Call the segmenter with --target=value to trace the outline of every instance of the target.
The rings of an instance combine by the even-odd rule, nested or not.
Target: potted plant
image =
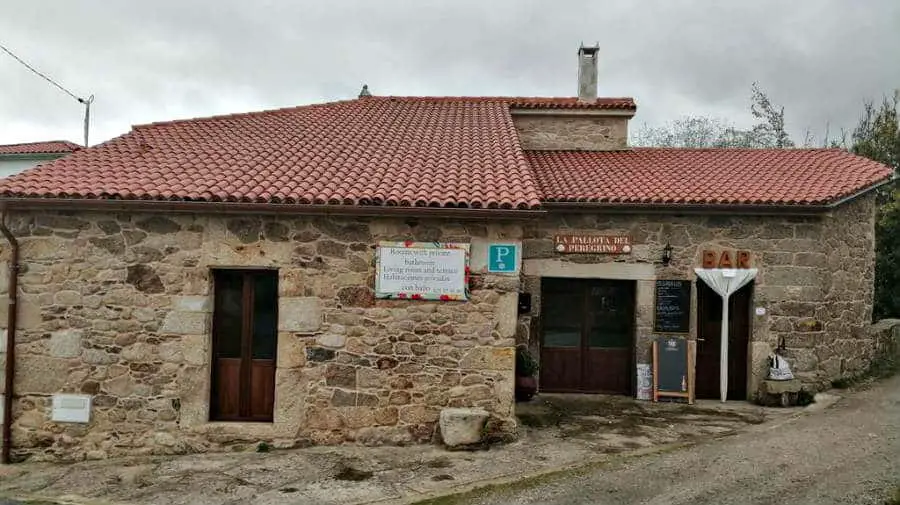
[[[515,389],[516,401],[529,401],[537,393],[537,383],[536,376],[538,369],[538,364],[525,345],[519,345],[516,349],[515,376],[516,376]]]

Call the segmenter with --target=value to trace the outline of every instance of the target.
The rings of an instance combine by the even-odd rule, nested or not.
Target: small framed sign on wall
[[[692,282],[688,280],[657,280],[655,288],[655,304],[654,333],[670,333],[687,334],[690,330],[691,300],[692,292]]]
[[[448,301],[468,299],[469,269],[469,243],[418,242],[406,241],[404,242],[379,242],[376,256],[376,297],[390,299],[425,300],[435,300]]]

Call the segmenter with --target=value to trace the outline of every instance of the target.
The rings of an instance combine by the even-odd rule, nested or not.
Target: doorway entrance
[[[547,392],[572,392],[626,394],[632,394],[634,330],[635,281],[592,279],[542,278],[541,301],[541,352],[540,389]]]
[[[720,370],[722,299],[714,290],[698,279],[698,324],[695,388],[697,398],[716,399],[720,398]],[[728,399],[747,400],[747,381],[753,281],[731,295],[729,302],[728,355]]]
[[[210,419],[218,421],[240,421],[269,422],[273,421],[276,360],[278,280],[277,270],[214,270],[213,356]]]

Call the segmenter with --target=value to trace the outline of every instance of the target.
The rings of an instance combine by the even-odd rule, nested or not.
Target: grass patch
[[[805,389],[801,389],[798,394],[797,403],[798,406],[807,406],[815,402],[815,395]]]
[[[452,463],[449,458],[445,457],[439,457],[425,463],[426,467],[437,469],[442,469],[451,467]]]
[[[870,382],[888,378],[900,372],[900,361],[891,355],[877,357],[870,364],[868,368],[861,372],[836,379],[831,382],[832,387],[838,389],[845,389],[869,383]]]
[[[355,482],[367,480],[373,476],[373,472],[361,470],[357,469],[345,464],[341,464],[337,469],[334,477],[336,480],[349,481],[353,481]]]
[[[892,494],[884,503],[884,505],[900,505],[900,487],[897,487]]]

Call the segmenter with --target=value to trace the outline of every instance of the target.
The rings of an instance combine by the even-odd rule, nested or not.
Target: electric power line
[[[92,95],[86,99],[79,97],[46,75],[36,69],[23,60],[2,44],[0,44],[0,48],[25,67],[74,99],[85,106],[84,127],[84,146],[88,147],[88,141],[90,117],[90,108],[91,104],[94,100],[94,96]]]
[[[2,44],[0,44],[0,48],[21,64],[59,89],[81,103],[84,103],[85,100],[77,96],[49,77],[36,69],[23,60]]]

